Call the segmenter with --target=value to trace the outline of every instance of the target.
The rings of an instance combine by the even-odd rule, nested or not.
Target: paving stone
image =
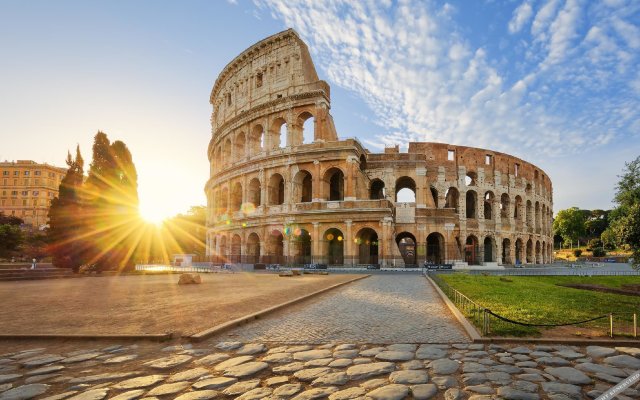
[[[220,371],[224,371],[229,368],[237,366],[250,361],[254,360],[254,356],[247,355],[245,356],[241,356],[233,358],[223,361],[215,366],[213,370]]]
[[[550,368],[545,368],[545,372],[554,376],[564,382],[572,384],[576,384],[580,385],[591,384],[592,380],[587,375],[580,371],[574,368],[570,367],[556,367],[558,368],[548,367]]]
[[[485,373],[469,373],[467,374],[463,374],[462,377],[462,382],[466,385],[477,385],[482,384],[488,381],[489,379],[486,375]]]
[[[147,390],[141,389],[135,389],[137,390],[133,390],[122,393],[114,397],[110,398],[110,400],[134,400],[139,398],[143,396],[146,391]]]
[[[531,357],[528,356],[523,354],[516,354],[512,356],[513,359],[517,361],[527,361],[531,360]]]
[[[440,360],[435,360],[431,362],[429,366],[433,374],[443,375],[452,374],[456,372],[460,368],[460,363],[456,361],[449,359],[438,359]]]
[[[215,344],[215,348],[225,351],[229,351],[234,350],[242,346],[244,344],[240,342],[230,341],[228,342],[221,342],[216,345]]]
[[[494,384],[499,385],[507,385],[511,383],[511,375],[507,373],[503,372],[489,372],[485,374],[488,379]]]
[[[326,367],[321,367],[317,368],[305,369],[295,372],[294,375],[298,380],[305,381],[312,381],[324,375],[325,375],[331,371],[331,369]]]
[[[519,367],[514,366],[510,365],[496,365],[490,367],[490,371],[493,372],[504,372],[510,374],[514,374],[523,372],[523,370]]]
[[[494,397],[490,395],[472,395],[467,399],[470,400],[493,400]]]
[[[481,394],[493,394],[496,392],[495,391],[492,387],[484,385],[475,385],[473,386],[468,386],[463,389],[466,392],[471,392]]]
[[[200,380],[194,383],[192,387],[197,390],[222,389],[236,383],[239,379],[228,377],[214,377]]]
[[[466,356],[475,358],[489,356],[489,353],[485,351],[471,351],[467,353],[466,352]]]
[[[485,372],[489,371],[489,368],[484,365],[478,363],[472,362],[465,362],[463,365],[463,373],[478,372]]]
[[[349,366],[353,364],[353,360],[344,358],[345,359],[336,359],[329,363],[328,366],[334,368],[341,368]]]
[[[81,354],[61,360],[61,362],[66,364],[69,363],[75,363],[87,361],[102,355],[102,353],[100,352],[90,352],[92,353],[87,353]]]
[[[516,362],[514,358],[512,357],[500,357],[499,360],[501,363],[508,364],[513,364]]]
[[[548,395],[557,394],[563,394],[575,399],[581,399],[582,395],[581,388],[578,386],[570,384],[554,382],[545,382],[541,384],[543,389]]]
[[[412,361],[405,362],[401,364],[401,368],[405,370],[416,370],[424,368],[424,362],[417,360],[410,360]]]
[[[308,361],[304,363],[305,368],[326,366],[334,360],[331,358],[326,358],[324,359],[317,359]]]
[[[387,379],[383,379],[377,378],[379,379],[374,379],[368,380],[360,384],[361,385],[359,386],[368,391],[372,390],[385,385],[389,383]]]
[[[463,350],[468,348],[469,344],[463,343],[456,343],[452,344],[452,346],[453,348]]]
[[[398,384],[388,384],[390,385],[383,386],[372,391],[367,394],[367,398],[375,400],[399,400],[403,399],[407,396],[409,392],[409,388],[407,386]]]
[[[276,373],[287,373],[296,372],[301,370],[304,369],[304,363],[300,362],[296,362],[292,363],[279,366],[273,368],[272,371]]]
[[[640,348],[630,347],[615,347],[615,350],[633,356],[640,356]]]
[[[438,386],[438,388],[443,389],[451,388],[452,387],[457,386],[457,381],[454,377],[450,376],[433,376],[431,379],[432,382]]]
[[[516,366],[522,368],[535,368],[539,365],[538,364],[537,362],[529,361],[522,361],[524,362],[519,362],[515,363]]]
[[[268,363],[260,362],[249,362],[227,368],[224,372],[224,376],[228,376],[232,377],[243,378],[248,377],[257,373],[269,367]]]
[[[567,366],[571,364],[570,362],[565,359],[558,357],[542,357],[537,359],[537,362],[540,364],[550,366]]]
[[[264,362],[275,363],[289,363],[293,361],[293,357],[291,353],[288,353],[284,352],[282,353],[278,353],[270,354],[262,358],[263,363]]]
[[[177,373],[169,377],[167,380],[168,383],[183,381],[190,381],[195,380],[211,373],[209,370],[204,368],[199,367]]]
[[[357,346],[354,344],[341,344],[337,346],[336,346],[334,350],[335,351],[351,350],[356,349]]]
[[[192,344],[177,344],[179,345],[174,345],[165,347],[160,351],[167,352],[179,352],[185,350],[192,349]]]
[[[27,368],[31,368],[38,367],[60,361],[64,359],[64,357],[57,355],[41,355],[36,357],[25,359],[27,360],[22,361],[22,365]]]
[[[603,362],[617,367],[630,368],[635,370],[640,369],[640,359],[634,357],[626,354],[621,355],[613,356],[602,359]]]
[[[195,391],[185,393],[175,398],[174,400],[207,400],[212,399],[218,397],[219,393],[214,390],[201,390]]]
[[[460,400],[464,398],[464,395],[462,391],[456,388],[450,388],[445,391],[444,395],[444,399],[447,400]]]
[[[221,353],[214,353],[201,358],[195,361],[196,364],[209,365],[213,365],[221,362],[226,360],[230,358],[231,357],[227,354]]]
[[[597,379],[614,384],[616,384],[623,380],[623,378],[610,375],[601,373],[596,373],[595,376]]]
[[[295,400],[307,400],[323,398],[327,397],[331,394],[338,391],[338,387],[324,387],[322,388],[316,388],[304,391],[292,399]]]
[[[556,351],[554,354],[560,357],[571,360],[584,357],[584,354],[568,349],[563,349],[565,350]]]
[[[251,344],[246,344],[236,350],[236,354],[241,355],[251,355],[260,353],[264,352],[268,349],[267,348],[264,344],[260,343],[255,343]]]
[[[372,348],[360,351],[360,356],[366,357],[370,357],[375,356],[379,353],[386,350],[386,348],[382,347],[375,347],[373,348]]]
[[[327,358],[331,358],[332,354],[330,350],[325,349],[323,350],[311,350],[293,353],[293,359],[300,361],[307,361],[317,359]]]
[[[354,365],[358,365],[362,364],[371,363],[372,361],[371,359],[367,358],[363,358],[359,357],[352,360]]]
[[[605,365],[596,364],[592,363],[583,363],[581,364],[576,364],[575,368],[584,372],[588,372],[593,374],[597,373],[601,373],[609,375],[617,376],[625,378],[629,375],[623,370],[618,368]]]
[[[60,400],[67,399],[72,396],[78,393],[77,391],[68,391],[56,395],[48,396],[40,399],[43,400]]]
[[[419,400],[427,400],[432,398],[438,393],[438,388],[433,384],[421,384],[415,385],[410,387],[411,393],[414,399]]]
[[[130,378],[142,375],[142,372],[138,371],[129,371],[125,372],[105,373],[93,375],[69,379],[69,384],[95,384],[123,379]]]
[[[222,393],[229,396],[233,396],[245,393],[252,390],[260,385],[260,379],[254,379],[247,381],[241,381],[234,384],[226,388]]]
[[[8,390],[12,388],[13,386],[13,384],[11,383],[7,383],[3,384],[0,384],[0,393]]]
[[[615,349],[607,347],[597,346],[587,346],[586,348],[586,352],[589,356],[597,358],[601,358],[615,355],[617,352]]]
[[[302,390],[302,385],[298,383],[294,383],[292,384],[286,384],[281,386],[277,388],[273,391],[273,395],[277,398],[288,397],[290,397],[294,395]]]
[[[154,388],[146,394],[148,396],[165,396],[175,394],[182,391],[192,385],[190,382],[176,382],[174,383],[169,383],[160,385]]]
[[[313,349],[313,346],[307,345],[294,345],[296,346],[291,346],[287,348],[287,351],[291,353],[301,352],[308,351]]]
[[[429,381],[429,377],[426,371],[422,370],[404,370],[400,371],[396,371],[391,373],[389,377],[389,381],[393,383],[402,384],[424,384]]]
[[[238,400],[258,400],[262,399],[267,398],[272,394],[273,389],[266,387],[260,387],[251,390],[236,398]]]
[[[516,378],[532,382],[542,382],[546,381],[544,377],[542,375],[538,374],[526,373],[528,374],[521,374],[516,376]]]
[[[417,345],[413,344],[391,344],[386,347],[387,351],[411,352],[415,352],[417,347]]]
[[[3,400],[17,400],[30,399],[41,395],[48,391],[50,387],[50,385],[38,383],[34,384],[30,384],[19,386],[2,393],[0,397]]]
[[[355,380],[364,379],[375,376],[383,374],[389,373],[395,370],[395,364],[388,362],[374,362],[376,363],[371,363],[352,366],[347,369],[347,373],[351,379]]]
[[[539,387],[538,384],[524,380],[520,380],[518,381],[514,381],[510,386],[515,389],[522,391],[534,393],[538,391]]]
[[[406,361],[414,359],[414,353],[405,351],[384,351],[379,353],[374,357],[378,360],[385,361]]]
[[[147,362],[144,364],[154,369],[164,370],[171,369],[184,364],[192,360],[193,357],[188,355],[175,355],[171,356],[162,358]]]
[[[104,364],[117,364],[129,361],[135,360],[139,356],[136,354],[131,354],[127,355],[123,355],[109,358],[104,361]]]
[[[344,372],[337,372],[333,373],[328,373],[319,377],[312,382],[312,386],[341,386],[347,383],[349,379],[348,375]]]
[[[329,400],[345,400],[354,399],[362,397],[365,393],[364,389],[360,387],[354,387],[339,391],[333,393],[329,396]]]
[[[7,375],[0,375],[0,384],[14,381],[22,377],[24,375],[20,374],[9,374]]]
[[[290,382],[289,381],[289,377],[287,376],[275,376],[269,378],[265,380],[265,385],[268,386],[273,386],[282,384]]]
[[[288,346],[279,346],[267,350],[267,354],[269,355],[272,354],[289,352],[288,350]]]
[[[41,375],[31,376],[25,379],[24,383],[28,384],[33,383],[41,382],[49,380],[53,378],[61,376],[61,374],[53,373],[51,374],[47,374]]]
[[[415,357],[417,359],[426,359],[431,360],[440,359],[446,357],[447,353],[445,349],[431,345],[421,345],[416,352]]]
[[[508,386],[498,388],[497,394],[503,398],[509,400],[537,400],[540,398],[538,394],[526,392],[521,390],[518,390]]]
[[[529,353],[529,356],[534,358],[549,357],[553,357],[553,354],[545,351],[536,351]]]
[[[355,349],[349,349],[347,350],[340,350],[334,351],[333,356],[333,358],[339,359],[342,358],[346,358],[350,359],[357,358],[359,355],[359,350]]]
[[[129,379],[118,383],[113,386],[114,389],[120,390],[135,389],[148,387],[156,384],[165,380],[167,376],[163,375],[151,375]]]
[[[489,358],[483,358],[485,359],[481,359],[477,360],[477,362],[484,365],[491,366],[498,364],[498,363],[493,360]]]
[[[109,390],[108,388],[101,388],[97,389],[94,389],[86,391],[82,393],[69,398],[69,400],[101,400],[108,396]]]

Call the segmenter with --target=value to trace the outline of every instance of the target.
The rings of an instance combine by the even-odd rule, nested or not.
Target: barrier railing
[[[454,304],[464,316],[470,320],[478,329],[483,336],[519,336],[530,335],[539,333],[538,328],[551,328],[577,326],[591,330],[600,334],[605,334],[612,338],[616,335],[638,338],[638,313],[622,312],[611,312],[607,314],[598,315],[578,321],[571,321],[560,323],[536,323],[513,320],[497,314],[466,296],[461,292],[447,284],[435,271],[425,271],[424,275],[432,279]]]

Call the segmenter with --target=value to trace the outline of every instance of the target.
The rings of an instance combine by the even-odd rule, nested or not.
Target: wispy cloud
[[[436,141],[487,147],[529,156],[533,153],[550,155],[577,151],[584,147],[606,145],[621,136],[631,135],[630,128],[640,124],[637,72],[631,66],[638,65],[639,30],[630,16],[638,14],[632,7],[574,0],[525,1],[513,7],[511,20],[501,29],[515,37],[506,50],[516,54],[519,47],[525,56],[502,62],[484,46],[473,46],[456,18],[461,12],[448,4],[408,0],[396,2],[299,1],[255,0],[259,6],[298,31],[312,49],[315,59],[330,81],[358,94],[373,110],[377,123],[384,131],[372,143],[390,144],[411,141]]]

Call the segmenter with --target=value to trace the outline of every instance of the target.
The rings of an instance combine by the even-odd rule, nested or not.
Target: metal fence
[[[473,275],[509,276],[640,276],[640,270],[617,270],[588,266],[576,266],[572,267],[549,267],[527,268],[509,268],[497,270],[465,270],[463,273]],[[437,273],[445,274],[458,273],[462,273],[460,270],[438,270]]]
[[[424,275],[432,279],[438,286],[456,306],[464,316],[475,325],[483,336],[526,336],[540,333],[538,328],[578,327],[602,335],[606,335],[613,338],[614,335],[632,337],[637,338],[638,332],[637,313],[613,312],[602,315],[595,315],[580,321],[569,321],[562,323],[552,323],[516,321],[497,314],[466,296],[461,292],[447,284],[440,276],[441,272],[425,271]]]

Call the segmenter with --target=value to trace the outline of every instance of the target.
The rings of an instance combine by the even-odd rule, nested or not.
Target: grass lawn
[[[561,283],[584,284],[592,284],[619,288],[623,284],[640,284],[640,276],[619,277],[615,276],[582,277],[564,276],[511,276],[502,281],[500,276],[480,276],[461,274],[451,275],[440,275],[445,282],[482,306],[504,317],[517,321],[542,324],[556,324],[579,321],[610,313],[629,313],[631,314],[614,318],[614,328],[626,325],[626,330],[630,329],[633,313],[640,313],[640,297],[613,294],[556,286]],[[546,328],[535,328],[503,323],[496,323],[492,320],[491,336],[535,336],[546,335]],[[603,319],[587,324],[591,328],[597,328],[603,333],[608,333],[609,319]]]

